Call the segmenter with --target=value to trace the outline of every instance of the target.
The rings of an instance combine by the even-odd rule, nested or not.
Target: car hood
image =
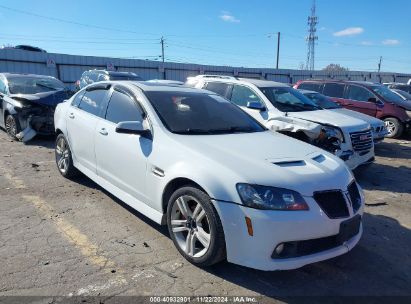
[[[354,128],[357,130],[361,130],[366,129],[370,126],[365,121],[352,117],[348,116],[344,114],[328,110],[319,110],[315,111],[295,112],[289,112],[288,116],[307,120],[308,121],[316,122],[322,124],[335,126],[343,129],[347,129],[351,130]]]
[[[405,108],[407,110],[411,110],[411,100],[404,100],[400,102],[394,101],[387,101],[401,107]]]
[[[331,109],[330,111],[346,115],[359,119],[363,120],[373,126],[379,126],[384,125],[384,122],[374,117],[358,112],[342,108],[337,108],[339,109]]]
[[[42,105],[55,107],[66,99],[70,97],[70,95],[68,91],[62,90],[58,90],[60,91],[54,91],[32,94],[12,94],[9,96],[13,99],[20,100],[26,100],[32,103]]]
[[[195,166],[203,166],[204,170],[215,168],[214,174],[221,174],[225,176],[231,176],[237,183],[242,182],[291,189],[297,191],[306,196],[311,196],[316,191],[346,187],[353,178],[351,173],[342,160],[323,150],[290,137],[274,132],[268,131],[264,132],[221,135],[176,135],[175,141],[180,145],[182,152],[188,148],[189,152],[185,159],[196,159]]]

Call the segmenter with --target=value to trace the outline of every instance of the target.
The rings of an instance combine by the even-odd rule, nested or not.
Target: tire
[[[68,144],[67,140],[63,134],[59,134],[56,139],[55,150],[55,154],[57,167],[61,175],[66,178],[72,178],[78,175],[78,170],[74,167],[72,157],[71,151]]]
[[[12,115],[8,114],[5,119],[5,129],[9,137],[14,140],[18,140],[17,136],[21,131],[20,125],[15,115]]]
[[[385,137],[392,138],[399,138],[402,134],[404,129],[404,125],[397,119],[392,117],[389,117],[384,119],[385,125],[389,134]]]
[[[175,191],[170,198],[167,207],[167,223],[169,232],[174,244],[180,253],[186,259],[191,263],[199,267],[205,267],[210,266],[224,260],[226,256],[225,241],[223,229],[221,221],[208,195],[199,189],[189,186],[185,186]]]

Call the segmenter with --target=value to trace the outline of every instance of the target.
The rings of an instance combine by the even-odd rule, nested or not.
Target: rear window
[[[64,90],[65,88],[63,83],[57,79],[49,77],[38,77],[22,76],[17,77],[8,77],[9,90],[11,94],[33,94],[54,91]]]
[[[313,91],[321,93],[321,88],[322,84],[318,83],[314,83],[304,82],[306,83],[301,83],[298,87],[298,89],[306,90],[311,91]]]
[[[229,86],[230,85],[228,85],[224,83],[212,82],[210,82],[206,84],[205,89],[206,89],[224,97],[226,97]]]
[[[330,83],[326,83],[324,87],[323,94],[330,97],[341,98],[343,98],[345,85],[344,84]]]

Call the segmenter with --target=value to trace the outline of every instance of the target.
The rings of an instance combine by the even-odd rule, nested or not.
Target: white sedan
[[[294,269],[307,264],[327,259],[346,253],[356,245],[362,234],[363,193],[343,161],[328,152],[281,134],[270,132],[238,107],[223,98],[208,91],[142,82],[100,82],[87,87],[56,108],[55,125],[57,134],[55,155],[58,168],[63,176],[70,178],[80,171],[130,206],[159,224],[166,224],[176,247],[187,260],[198,266],[208,266],[225,259],[230,262],[262,270]]]

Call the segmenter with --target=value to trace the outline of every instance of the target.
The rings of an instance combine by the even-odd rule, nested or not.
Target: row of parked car
[[[59,80],[46,76],[3,74],[2,109],[3,125],[9,135],[24,141],[50,124],[57,135],[55,153],[57,168],[64,177],[73,178],[81,172],[133,208],[159,224],[165,224],[176,247],[187,260],[198,266],[208,266],[225,259],[234,263],[262,270],[291,269],[346,253],[356,245],[361,237],[364,196],[350,169],[372,162],[374,157],[374,144],[380,142],[386,133],[384,122],[372,117],[340,108],[338,104],[313,90],[300,91],[287,85],[268,81],[209,75],[201,75],[189,78],[185,84],[165,81],[106,80],[90,82],[65,101],[57,94],[69,94]],[[389,102],[380,98],[379,103]]]

